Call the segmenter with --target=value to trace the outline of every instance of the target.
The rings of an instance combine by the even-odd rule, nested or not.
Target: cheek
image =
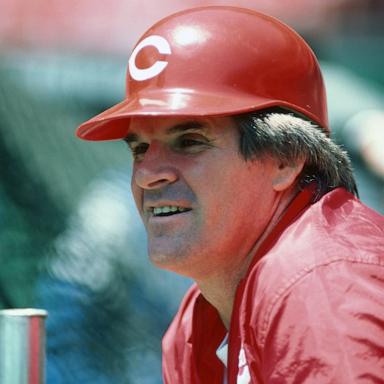
[[[221,169],[209,170],[204,170],[204,182],[201,183],[202,190],[199,194],[205,213],[205,218],[211,226],[219,230],[230,225],[230,223],[237,219],[237,215],[242,211],[242,207],[246,204],[242,196],[242,185],[238,181],[235,175],[230,168],[221,167]]]
[[[257,222],[262,223],[265,217],[269,215],[273,201],[273,192],[270,177],[262,170],[258,169],[257,171],[245,169],[243,164],[239,167],[228,168],[219,173],[216,178],[212,177],[212,183],[208,183],[212,189],[210,197],[212,205],[215,209],[214,213],[224,222],[221,226],[229,227],[234,226],[239,229],[251,226],[257,226]]]

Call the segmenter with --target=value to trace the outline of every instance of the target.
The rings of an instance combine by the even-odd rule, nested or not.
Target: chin
[[[169,250],[161,250],[157,247],[158,248],[152,249],[151,250],[151,246],[148,251],[149,258],[152,263],[156,266],[163,268],[163,266],[169,265],[176,264],[180,263],[180,258],[183,257],[174,252],[170,252]]]
[[[190,255],[180,252],[160,252],[157,250],[149,250],[149,259],[153,265],[158,268],[167,270],[184,276],[191,277],[191,273],[193,268],[190,267],[192,263],[190,259]]]

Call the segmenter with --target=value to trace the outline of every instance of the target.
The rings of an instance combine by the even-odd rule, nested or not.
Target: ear
[[[293,163],[289,164],[282,163],[280,162],[276,162],[275,174],[273,178],[272,183],[273,189],[277,192],[285,191],[286,190],[295,184],[297,178],[301,172],[303,168],[305,163],[305,159],[296,159]]]

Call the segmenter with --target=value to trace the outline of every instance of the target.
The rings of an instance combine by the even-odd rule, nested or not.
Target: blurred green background
[[[123,142],[88,143],[78,140],[73,133],[79,124],[124,98],[125,66],[133,44],[145,29],[160,18],[170,13],[193,6],[220,4],[247,6],[277,16],[298,30],[310,43],[321,60],[327,87],[330,118],[334,138],[350,152],[356,172],[361,198],[369,206],[384,214],[384,168],[382,152],[384,145],[384,5],[382,1],[337,0],[251,1],[161,1],[161,8],[157,1],[74,1],[44,0],[27,2],[19,0],[0,0],[0,279],[0,308],[41,307],[50,311],[47,323],[47,384],[104,383],[161,383],[160,340],[190,281],[151,267],[146,256],[145,236],[130,194],[130,156]]]

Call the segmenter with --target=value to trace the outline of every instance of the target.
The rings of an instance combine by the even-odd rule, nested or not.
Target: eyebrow
[[[173,126],[168,129],[167,129],[166,133],[169,134],[173,134],[178,132],[182,132],[192,130],[200,130],[204,129],[205,125],[203,123],[196,121],[187,121],[189,122],[180,123]],[[139,136],[135,133],[129,133],[123,140],[127,142],[128,144],[130,143],[139,141]]]
[[[139,139],[138,135],[133,133],[129,133],[125,138],[122,139],[129,144],[133,142],[135,142],[139,141]]]
[[[187,122],[178,124],[168,129],[167,132],[169,134],[190,130],[200,130],[204,128],[204,124],[200,122],[196,121],[189,121]]]

